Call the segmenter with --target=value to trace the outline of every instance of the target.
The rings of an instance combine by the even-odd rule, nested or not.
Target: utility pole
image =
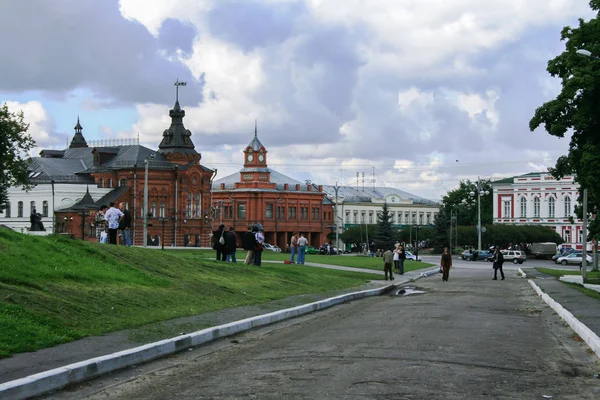
[[[588,218],[587,214],[588,204],[588,190],[589,189],[585,188],[583,194],[583,224],[582,239],[582,243],[583,247],[582,252],[581,271],[584,282],[587,276],[587,240]]]
[[[454,210],[451,209],[450,227],[449,244],[450,254],[453,254],[452,246],[453,240],[452,242],[453,222],[453,216]]]
[[[336,184],[333,188],[335,192],[335,219],[334,224],[336,232],[336,248],[339,255],[339,241],[338,220],[338,192],[340,188],[336,180]]]

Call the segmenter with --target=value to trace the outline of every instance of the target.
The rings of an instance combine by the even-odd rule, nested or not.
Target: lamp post
[[[334,224],[336,236],[336,248],[339,254],[339,241],[338,220],[338,201],[339,195],[338,197],[338,192],[340,188],[336,180],[336,184],[333,188],[335,192],[335,217]]]
[[[413,218],[413,224],[415,228],[415,261],[418,261],[419,259],[418,255],[419,249],[418,233],[419,227],[417,218]]]
[[[481,235],[482,231],[481,222],[481,206],[480,204],[481,200],[481,196],[490,194],[488,190],[484,191],[481,185],[481,182],[478,176],[477,187],[477,191],[475,192],[471,192],[468,194],[472,197],[478,196],[477,197],[478,203],[478,223],[477,227],[478,237],[478,251],[481,251],[481,246],[482,240]]]
[[[159,217],[158,220],[161,224],[162,226],[161,245],[161,249],[164,250],[165,234],[164,235],[165,229],[165,225],[169,220],[169,218],[167,217]]]
[[[147,247],[148,223],[148,180],[149,166],[150,160],[154,158],[155,154],[151,153],[149,158],[145,159],[144,191],[143,217],[143,247]]]

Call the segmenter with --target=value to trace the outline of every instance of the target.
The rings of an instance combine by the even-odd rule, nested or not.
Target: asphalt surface
[[[516,273],[517,266],[505,266],[506,281],[492,281],[491,264],[456,261],[448,282],[442,282],[439,274],[417,281],[414,286],[425,293],[407,296],[389,295],[357,301],[219,341],[161,360],[113,374],[46,397],[54,399],[231,399],[235,398],[266,399],[538,399],[550,396],[555,399],[600,399],[600,381],[592,376],[600,371],[600,362],[557,315],[537,296],[525,279],[519,278]],[[580,299],[572,298],[564,307],[578,309]],[[562,293],[561,285],[568,291],[573,289],[559,283],[554,288],[557,297]],[[545,282],[550,280],[537,278],[536,283]],[[596,301],[594,310],[600,309]]]

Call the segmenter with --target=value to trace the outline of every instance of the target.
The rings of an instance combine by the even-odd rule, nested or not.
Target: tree
[[[22,111],[18,113],[11,113],[8,109],[7,103],[0,107],[0,212],[4,211],[8,198],[8,188],[15,186],[21,186],[25,189],[29,189],[27,171],[28,161],[25,157],[28,152],[34,147],[35,143],[31,136],[27,132],[29,125],[24,123],[24,116]]]
[[[378,227],[377,232],[375,236],[374,241],[376,248],[385,250],[389,249],[393,249],[396,242],[396,235],[394,230],[392,227],[392,221],[387,204],[388,203],[384,203],[382,211],[378,216]]]
[[[446,215],[449,224],[451,210],[458,216],[457,221],[458,225],[477,225],[478,217],[477,195],[471,197],[470,192],[477,193],[477,182],[467,180],[459,182],[459,187],[450,191],[442,199],[442,203],[440,207],[440,212]],[[481,198],[481,220],[482,226],[492,224],[493,218],[493,196],[484,194]],[[491,179],[480,179],[481,190],[492,193]]]
[[[597,183],[597,172],[600,168],[600,85],[600,61],[577,54],[577,50],[584,49],[600,56],[600,36],[599,21],[600,0],[591,0],[589,4],[592,10],[596,11],[596,17],[586,22],[580,18],[578,28],[564,27],[561,32],[561,41],[565,41],[565,51],[548,62],[547,70],[552,77],[561,78],[562,89],[556,98],[545,103],[537,109],[529,124],[531,132],[543,124],[548,134],[561,138],[572,132],[568,154],[560,157],[554,167],[548,170],[555,178],[559,179],[568,174],[575,173],[575,179],[581,188],[578,201],[581,205],[583,189],[588,189],[588,211],[595,215],[600,208],[600,187]],[[598,235],[599,224],[591,223],[592,236]],[[580,218],[583,210],[578,207],[575,210]]]
[[[376,235],[377,225],[362,225],[360,226],[355,226],[346,228],[344,232],[341,234],[340,239],[342,241],[353,245],[358,248],[361,248],[362,244],[366,243],[366,229],[368,229],[368,234],[369,238],[373,238]]]

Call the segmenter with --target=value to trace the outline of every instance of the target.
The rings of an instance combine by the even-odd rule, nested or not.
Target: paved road
[[[544,395],[557,399],[600,399],[600,380],[593,378],[593,374],[600,371],[600,363],[574,335],[570,329],[536,296],[526,281],[517,277],[514,270],[507,272],[507,281],[491,281],[491,266],[481,268],[457,263],[448,282],[442,282],[439,276],[418,280],[417,285],[425,294],[406,296],[384,296],[355,302],[224,340],[159,361],[118,373],[48,397],[56,399],[231,399],[235,398],[264,399],[540,399]]]

